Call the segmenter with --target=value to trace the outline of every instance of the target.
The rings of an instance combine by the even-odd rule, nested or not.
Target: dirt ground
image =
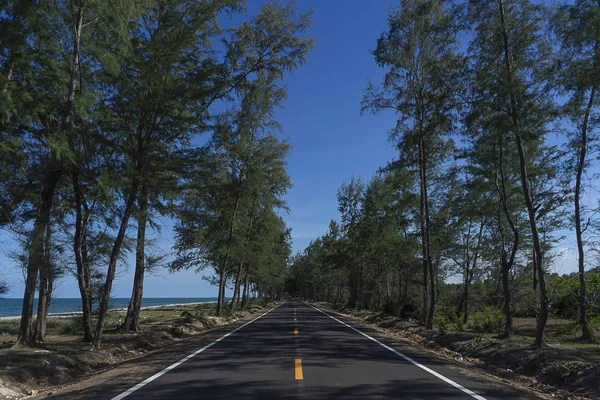
[[[572,323],[566,320],[549,319],[546,334],[547,348],[538,349],[531,346],[535,332],[535,318],[518,318],[514,319],[515,335],[509,339],[500,339],[497,335],[477,333],[466,326],[461,332],[449,330],[443,334],[436,330],[426,330],[415,321],[402,320],[391,316],[364,311],[349,310],[332,304],[320,304],[320,306],[375,329],[385,335],[420,347],[452,360],[459,364],[474,367],[521,387],[529,388],[550,398],[577,399],[600,398],[600,345],[583,343],[578,340],[577,333],[568,328]]]
[[[240,319],[244,319],[265,309],[269,304],[253,304],[245,311],[238,311],[225,317],[214,317],[214,304],[173,306],[141,310],[141,332],[137,333],[118,332],[116,328],[124,316],[124,312],[110,312],[107,323],[101,351],[90,351],[90,344],[81,340],[80,318],[53,318],[49,320],[46,341],[33,347],[15,350],[10,348],[16,339],[18,320],[0,321],[0,399],[15,399],[57,386],[75,382],[92,373],[109,370],[129,360],[139,358],[189,337],[204,334],[215,328]]]

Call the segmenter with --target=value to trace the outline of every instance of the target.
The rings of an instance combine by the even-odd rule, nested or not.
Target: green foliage
[[[452,324],[452,322],[447,316],[437,314],[434,318],[434,325],[438,330],[441,335],[445,335],[449,330]]]
[[[595,315],[591,317],[589,322],[592,329],[599,331],[600,331],[600,315]]]
[[[501,334],[503,331],[503,326],[504,318],[502,310],[487,306],[483,306],[472,315],[470,323],[471,328],[480,333],[496,333]]]
[[[561,326],[558,331],[559,335],[564,336],[571,336],[575,334],[579,331],[580,327],[577,323],[569,323]]]
[[[462,317],[456,314],[453,314],[452,318],[451,316],[451,321],[453,325],[455,331],[460,332],[462,332],[464,328],[464,322]]]
[[[47,324],[47,329],[53,331],[53,333],[60,335],[81,335],[84,329],[83,322],[82,318],[49,318]]]
[[[3,335],[14,335],[18,334],[19,328],[19,322],[21,322],[17,319],[11,319],[9,320],[1,320],[0,323],[0,337]]]
[[[593,364],[589,362],[577,361],[564,361],[556,364],[560,375],[560,378],[564,381],[568,381],[572,377],[582,370],[589,367]]]

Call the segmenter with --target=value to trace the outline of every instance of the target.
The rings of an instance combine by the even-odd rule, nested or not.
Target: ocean
[[[81,298],[54,298],[51,302],[49,313],[60,313],[81,311]],[[171,304],[178,304],[216,301],[216,298],[144,298],[141,307],[166,305]],[[22,307],[22,299],[10,298],[0,298],[0,317],[13,316],[20,316]],[[130,298],[112,298],[109,304],[110,308],[127,308],[129,303]],[[37,310],[37,299],[35,299],[34,310],[34,314]]]

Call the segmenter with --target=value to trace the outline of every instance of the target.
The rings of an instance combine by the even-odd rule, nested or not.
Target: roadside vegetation
[[[13,348],[20,348],[42,343],[65,322],[47,318],[58,279],[76,279],[80,291],[82,315],[77,331],[90,349],[100,350],[104,332],[115,327],[108,310],[112,287],[131,254],[135,258],[133,286],[128,310],[117,329],[138,332],[144,325],[140,319],[145,275],[159,268],[171,270],[191,269],[206,274],[218,288],[217,315],[230,314],[236,308],[246,309],[249,299],[280,296],[291,246],[290,231],[279,214],[287,209],[282,197],[292,185],[285,169],[289,146],[281,137],[282,129],[273,116],[286,97],[284,76],[303,65],[314,41],[305,34],[311,23],[310,14],[299,15],[291,4],[267,1],[253,17],[246,16],[245,1],[217,0],[206,1],[188,0],[116,1],[62,0],[45,2],[23,1],[1,1],[0,11],[0,225],[11,248],[3,249],[23,271],[25,283],[21,318]],[[166,218],[175,222],[174,253],[158,252],[150,232],[158,233]],[[233,299],[225,305],[225,289],[233,288]],[[8,289],[0,281],[0,294]],[[40,299],[34,311],[34,297]]]
[[[585,384],[576,380],[581,376],[597,376],[600,366],[596,338],[600,329],[600,270],[597,253],[599,227],[597,196],[599,99],[597,89],[600,66],[600,2],[583,0],[555,2],[552,6],[528,0],[470,1],[466,2],[403,0],[389,12],[388,27],[373,46],[372,55],[385,74],[381,83],[368,83],[361,105],[364,113],[394,113],[399,118],[388,135],[398,154],[367,182],[354,177],[339,188],[337,196],[340,217],[332,220],[327,231],[292,259],[286,291],[308,299],[333,303],[352,313],[364,311],[404,331],[416,330],[423,338],[528,376],[552,369],[545,381],[596,395],[598,388],[592,377]],[[568,373],[558,373],[565,362],[569,362]],[[564,273],[565,261],[576,272]]]

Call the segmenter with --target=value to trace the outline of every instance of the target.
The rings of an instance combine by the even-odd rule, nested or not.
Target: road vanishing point
[[[216,329],[210,334],[184,341],[144,358],[141,362],[154,373],[144,377],[132,372],[127,374],[127,365],[114,377],[105,382],[69,392],[57,394],[50,398],[67,400],[76,399],[136,400],[161,399],[262,399],[476,399],[481,400],[512,399],[536,399],[533,395],[514,388],[507,384],[440,357],[394,341],[331,312],[321,310],[308,303],[289,300],[250,321]]]

